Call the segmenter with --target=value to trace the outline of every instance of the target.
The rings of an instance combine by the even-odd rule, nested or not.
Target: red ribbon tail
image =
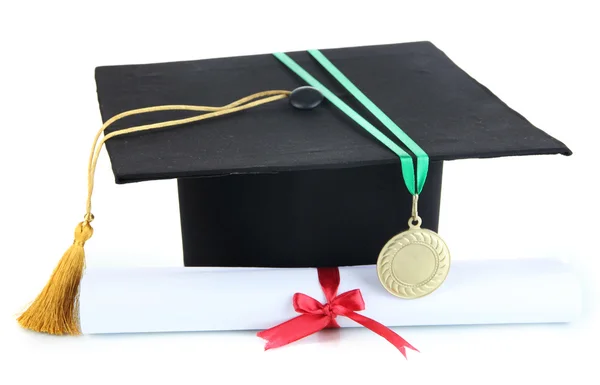
[[[410,344],[404,339],[396,333],[390,329],[376,321],[370,318],[364,316],[360,314],[353,312],[348,312],[345,316],[376,333],[384,338],[397,348],[401,352],[406,359],[407,357],[406,348],[412,349],[417,352],[420,352]]]
[[[292,343],[317,332],[327,327],[330,321],[329,317],[322,315],[303,314],[274,327],[257,333],[257,336],[266,340],[265,350],[276,348]]]

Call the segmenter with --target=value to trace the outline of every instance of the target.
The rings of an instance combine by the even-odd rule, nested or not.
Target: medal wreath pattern
[[[377,263],[377,272],[382,285],[392,294],[401,298],[412,299],[425,296],[436,290],[444,281],[448,275],[450,264],[450,254],[446,244],[441,237],[431,230],[414,227],[395,236],[385,245],[380,254]]]

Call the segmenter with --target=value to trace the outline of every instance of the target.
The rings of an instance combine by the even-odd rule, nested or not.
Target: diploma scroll
[[[243,268],[224,269],[190,267],[186,268],[166,268],[88,269],[81,284],[80,303],[81,328],[84,334],[232,330],[263,330],[288,320],[298,315],[291,306],[293,293],[303,293],[323,302],[324,297],[314,268],[281,269]],[[454,261],[447,279],[439,289],[426,297],[410,300],[400,299],[390,294],[381,286],[374,266],[340,267],[341,282],[338,293],[360,288],[367,308],[360,313],[388,326],[503,324],[514,323],[559,323],[573,321],[578,316],[581,306],[581,292],[577,277],[568,264],[556,260],[536,259],[515,259],[511,260]],[[346,317],[337,317],[340,327],[353,327],[360,326]]]

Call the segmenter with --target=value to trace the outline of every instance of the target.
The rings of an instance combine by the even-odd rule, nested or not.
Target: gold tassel
[[[93,143],[88,165],[88,193],[86,203],[86,213],[83,221],[75,228],[75,239],[72,246],[67,250],[55,269],[49,281],[42,291],[25,312],[18,317],[18,321],[21,326],[31,330],[57,335],[81,335],[79,316],[79,288],[85,265],[84,243],[93,236],[93,229],[90,224],[94,218],[91,212],[91,201],[94,184],[94,175],[100,152],[105,142],[114,137],[144,131],[165,128],[195,122],[241,111],[287,98],[291,91],[279,90],[261,92],[245,97],[225,106],[219,107],[180,105],[170,105],[150,107],[127,111],[117,115],[106,121],[97,133]],[[101,136],[106,128],[118,120],[129,116],[154,112],[158,111],[190,111],[205,112],[203,114],[186,118],[133,127],[113,132],[106,135],[100,140]]]
[[[54,271],[49,281],[42,291],[29,307],[17,320],[22,327],[35,331],[58,335],[81,335],[79,324],[78,309],[78,301],[79,287],[85,264],[84,244],[93,235],[93,229],[88,222],[84,221],[75,228],[75,239],[73,244],[64,254]]]

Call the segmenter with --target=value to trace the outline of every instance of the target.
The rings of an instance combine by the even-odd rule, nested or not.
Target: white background
[[[597,185],[599,136],[598,15],[593,2],[460,2],[342,1],[256,1],[130,2],[94,1],[1,2],[0,17],[1,176],[0,205],[0,384],[113,384],[254,382],[269,383],[426,383],[458,381],[463,384],[522,383],[596,382],[597,375],[599,266]],[[449,162],[445,166],[440,230],[456,258],[549,257],[567,258],[575,264],[585,288],[585,309],[580,321],[567,325],[400,328],[396,330],[421,350],[406,361],[380,337],[362,328],[321,334],[279,350],[262,352],[262,341],[251,332],[69,337],[50,337],[21,330],[13,318],[38,292],[72,238],[72,231],[84,213],[86,161],[92,138],[100,123],[93,74],[94,66],[196,59],[235,55],[400,42],[429,39],[469,73],[540,128],[565,142],[575,152],[572,157],[554,156]],[[115,186],[106,155],[100,159],[94,205],[96,235],[87,246],[88,266],[181,266],[181,255],[175,181]]]

